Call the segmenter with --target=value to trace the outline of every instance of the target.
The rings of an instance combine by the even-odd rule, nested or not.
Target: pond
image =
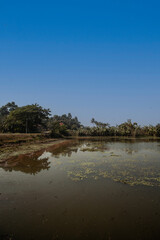
[[[86,140],[68,141],[68,143],[56,149],[49,148],[45,150],[29,156],[19,156],[13,159],[8,167],[0,168],[0,239],[26,240],[33,239],[39,240],[44,239],[50,240],[55,239],[106,239],[110,240],[119,239],[160,239],[160,142],[151,140],[123,140],[110,139],[106,140]]]

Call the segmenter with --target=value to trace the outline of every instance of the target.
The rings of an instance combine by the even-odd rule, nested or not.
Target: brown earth
[[[48,136],[44,134],[0,134],[0,165],[1,165],[9,159],[13,157],[24,154],[30,154],[34,152],[36,152],[49,147],[55,145],[62,143],[67,140],[63,139],[54,139],[48,138]]]

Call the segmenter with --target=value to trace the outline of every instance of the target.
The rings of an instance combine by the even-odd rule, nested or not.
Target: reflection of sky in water
[[[52,157],[52,153],[45,151],[44,152],[40,157],[39,155],[38,160],[46,159],[47,157],[47,159],[51,157]]]
[[[82,143],[77,146],[67,147],[62,152],[54,153],[49,152],[45,151],[38,159],[44,159],[48,158],[52,165],[51,167],[56,166],[60,170],[64,171],[71,180],[76,181],[88,180],[89,179],[97,180],[101,178],[109,178],[115,181],[120,182],[131,185],[160,186],[160,147],[158,142],[142,142],[128,143],[114,142],[110,143],[104,142],[91,142],[87,141],[89,142]]]

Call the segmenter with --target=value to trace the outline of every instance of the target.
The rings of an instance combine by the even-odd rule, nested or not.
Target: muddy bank
[[[29,134],[31,133],[24,134],[26,133],[0,133],[0,147],[13,145],[27,143],[39,141],[44,141],[50,138],[49,133],[45,132],[47,133],[35,133]]]
[[[26,155],[26,157],[31,155],[34,153],[38,153],[42,151],[42,152],[50,147],[54,148],[52,149],[56,149],[58,148],[62,145],[64,144],[68,144],[71,140],[62,139],[56,140],[58,139],[48,139],[46,140],[33,142],[20,144],[10,145],[2,145],[4,146],[0,148],[0,166],[7,166],[9,163],[14,162],[14,158],[17,159],[17,156],[20,160],[22,155]]]

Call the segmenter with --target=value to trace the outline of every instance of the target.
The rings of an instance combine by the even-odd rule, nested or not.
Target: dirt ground
[[[23,154],[27,154],[35,152],[49,147],[53,145],[61,143],[67,140],[63,139],[53,139],[49,138],[45,135],[39,134],[0,134],[0,163],[2,163],[6,161],[7,159]]]

